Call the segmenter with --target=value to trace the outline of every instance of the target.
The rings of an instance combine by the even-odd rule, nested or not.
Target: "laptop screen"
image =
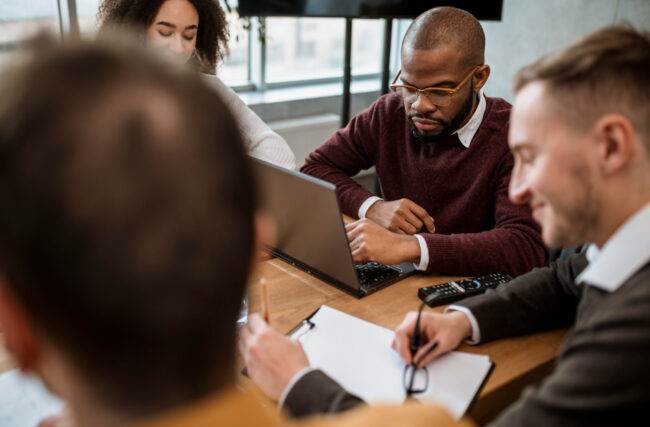
[[[299,262],[302,266],[328,276],[355,290],[359,290],[359,283],[355,271],[336,194],[334,185],[304,174],[282,168],[254,158],[253,165],[257,178],[262,208],[270,215],[276,224],[276,241],[272,248],[279,256],[286,257]]]

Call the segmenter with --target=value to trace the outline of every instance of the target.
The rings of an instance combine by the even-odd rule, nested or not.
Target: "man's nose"
[[[423,114],[432,112],[437,110],[437,106],[431,102],[425,94],[420,91],[417,95],[416,101],[411,104],[411,108],[417,112]]]

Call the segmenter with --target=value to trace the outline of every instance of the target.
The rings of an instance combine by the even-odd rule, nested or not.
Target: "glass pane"
[[[267,18],[267,51],[266,78],[267,82],[274,82],[311,79],[342,76],[344,46],[345,24],[344,19],[310,18]]]
[[[396,20],[396,24],[394,24],[393,29],[393,43],[391,63],[391,80],[397,72],[401,67],[401,59],[400,54],[402,41],[412,21],[413,20],[407,19],[399,19],[401,20]]]
[[[380,73],[381,67],[383,56],[383,38],[384,20],[374,20],[356,19],[353,22],[352,39],[352,75]]]
[[[56,0],[0,0],[0,65],[7,60],[11,53],[15,48],[17,43],[35,34],[44,29],[49,31],[54,34],[59,35],[60,33],[57,4]]]
[[[237,14],[234,10],[236,2],[229,1],[233,9],[233,12],[228,13],[222,1],[222,6],[226,12],[229,26],[230,37],[229,44],[229,54],[222,65],[218,68],[217,73],[220,78],[227,84],[231,86],[247,84],[249,81],[249,74],[248,70],[249,64],[248,48],[249,38],[249,34],[248,30],[244,28],[245,21],[239,19]]]
[[[78,18],[81,35],[88,38],[93,38],[97,31],[98,24],[96,20],[99,5],[101,0],[76,0]]]

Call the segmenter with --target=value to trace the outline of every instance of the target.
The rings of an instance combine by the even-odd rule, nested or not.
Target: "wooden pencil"
[[[269,318],[269,299],[267,286],[266,282],[262,282],[261,284],[262,300],[262,316],[264,320],[267,324],[270,323]]]

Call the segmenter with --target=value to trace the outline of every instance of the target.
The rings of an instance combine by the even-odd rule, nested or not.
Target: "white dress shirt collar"
[[[474,113],[465,125],[453,133],[457,135],[462,145],[466,148],[468,148],[480,126],[483,120],[486,107],[486,103],[485,96],[481,90],[479,93],[479,103]]]
[[[601,249],[592,244],[587,248],[586,256],[589,262],[588,266],[576,279],[576,284],[586,283],[609,292],[614,292],[650,260],[650,203],[648,203],[627,220],[608,240]]]

